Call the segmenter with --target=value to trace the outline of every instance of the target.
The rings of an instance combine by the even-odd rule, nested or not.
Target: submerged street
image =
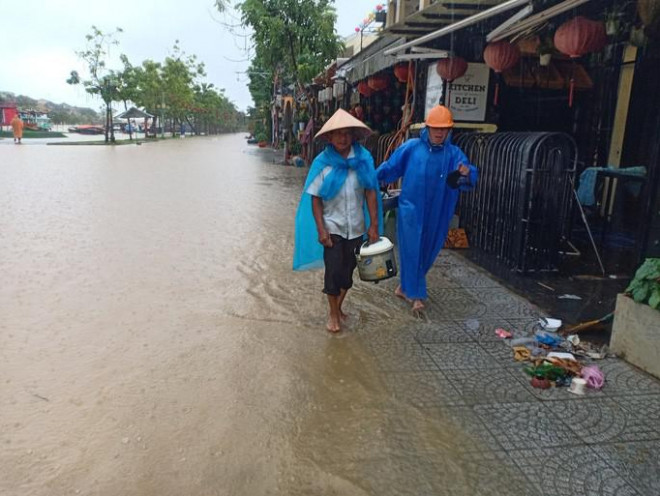
[[[414,495],[651,495],[659,491],[660,383],[617,358],[598,362],[608,381],[605,390],[578,398],[565,389],[535,390],[494,330],[502,326],[518,337],[529,336],[542,313],[452,252],[443,252],[431,272],[427,320],[414,319],[403,302],[393,297],[396,279],[376,285],[357,281],[346,300],[348,328],[337,337],[325,331],[326,307],[321,271],[294,273],[291,268],[295,208],[308,170],[274,164],[272,151],[246,145],[242,134],[110,147],[29,145],[0,147],[0,461],[0,494],[20,496],[65,495]]]

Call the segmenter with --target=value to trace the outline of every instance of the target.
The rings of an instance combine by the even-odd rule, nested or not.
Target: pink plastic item
[[[501,328],[497,328],[496,330],[495,328],[495,333],[498,337],[503,338],[510,338],[512,337],[512,333]]]
[[[600,370],[598,366],[593,365],[584,367],[581,372],[582,378],[586,380],[588,387],[599,390],[604,386],[605,378],[604,373]]]

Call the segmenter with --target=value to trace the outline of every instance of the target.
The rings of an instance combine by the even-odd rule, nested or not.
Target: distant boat
[[[104,134],[106,129],[102,126],[96,125],[77,125],[79,126],[68,127],[68,131],[72,133],[76,133],[88,135]]]

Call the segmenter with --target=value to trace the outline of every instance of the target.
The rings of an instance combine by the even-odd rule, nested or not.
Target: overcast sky
[[[73,87],[64,82],[73,68],[82,73],[84,65],[74,52],[85,49],[85,38],[93,24],[106,33],[120,26],[124,31],[119,37],[120,46],[112,48],[109,67],[121,69],[117,56],[123,52],[135,66],[146,59],[161,61],[170,53],[175,40],[179,40],[181,49],[188,54],[195,54],[206,66],[206,81],[226,90],[224,94],[242,110],[253,104],[246,86],[245,70],[248,66],[246,47],[250,44],[240,28],[233,33],[221,23],[236,24],[238,20],[234,11],[221,16],[213,9],[213,0],[24,0],[17,1],[0,0],[0,16],[2,39],[0,46],[0,90],[72,105],[99,108],[101,102],[86,94],[81,86]],[[353,33],[354,29],[379,2],[375,0],[334,0],[338,18],[336,28],[339,35],[346,36]]]

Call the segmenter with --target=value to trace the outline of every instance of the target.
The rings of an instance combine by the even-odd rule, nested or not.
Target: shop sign
[[[490,70],[486,64],[474,63],[468,63],[468,68],[465,74],[448,85],[448,95],[450,102],[450,108],[454,116],[454,120],[463,121],[484,122],[486,113]]]
[[[461,77],[448,84],[449,106],[454,116],[454,120],[461,121],[484,122],[486,113],[490,69],[486,64],[476,63],[468,63],[468,68],[465,74]],[[442,102],[443,81],[437,73],[434,64],[429,64],[428,69],[427,84],[425,106],[425,116],[432,107]]]

